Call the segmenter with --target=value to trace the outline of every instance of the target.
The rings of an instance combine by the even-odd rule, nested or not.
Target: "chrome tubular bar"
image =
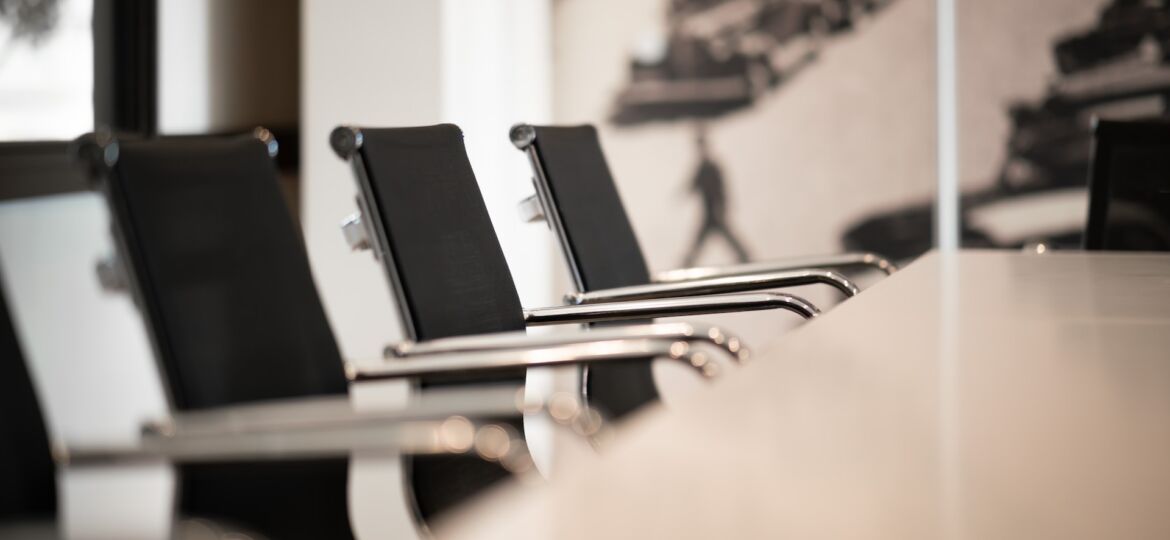
[[[801,298],[787,294],[763,292],[759,293],[725,294],[602,303],[589,303],[525,310],[526,323],[530,325],[601,322],[620,320],[735,312],[774,309],[782,309],[794,312],[807,319],[815,317],[821,313],[814,305]]]
[[[690,366],[703,377],[710,378],[718,375],[717,365],[701,352],[693,350],[686,341],[666,339],[619,339],[523,349],[424,355],[407,360],[399,359],[384,359],[362,363],[347,363],[346,370],[351,380],[358,381],[383,379],[480,374],[495,370],[574,365],[591,363],[636,361],[648,358],[665,358]]]
[[[499,440],[503,434],[515,450],[523,447],[522,438],[507,424],[474,421],[464,416],[455,415],[447,417],[406,421],[359,417],[355,422],[332,423],[283,429],[227,430],[220,432],[187,433],[181,430],[147,429],[134,446],[94,445],[55,445],[54,456],[59,465],[80,466],[159,460],[180,463],[263,461],[350,456],[353,452],[376,452],[417,454],[466,454],[477,450],[465,441],[473,441],[484,433]],[[480,457],[500,459],[505,456],[492,454]]]
[[[79,446],[55,448],[54,454],[58,463],[64,466],[86,466],[159,460],[177,463],[237,462],[345,457],[357,452],[384,452],[391,456],[401,453],[416,455],[474,455],[486,461],[497,462],[513,473],[526,473],[531,470],[531,460],[522,437],[509,425],[495,422],[476,422],[461,416],[453,416],[445,419],[408,422],[372,422],[367,425],[253,433],[189,436],[178,433],[146,433],[135,448]],[[492,442],[485,448],[478,442],[485,439]]]
[[[896,265],[884,257],[875,253],[864,253],[860,252],[822,256],[797,257],[727,266],[696,267],[670,270],[656,273],[654,277],[656,282],[677,282],[705,278],[821,268],[826,269],[844,269],[858,267],[867,267],[876,269],[890,276],[898,270]]]
[[[354,411],[348,397],[310,398],[219,408],[179,414],[166,420],[145,425],[140,439],[134,446],[54,444],[53,453],[58,464],[79,466],[142,461],[207,462],[274,460],[347,456],[355,452],[423,455],[428,454],[475,454],[482,459],[499,463],[516,474],[532,469],[523,438],[509,425],[479,419],[539,414],[547,415],[557,424],[571,429],[595,446],[606,431],[602,416],[567,394],[556,394],[545,401],[526,400],[521,386],[499,385],[484,389],[459,390],[460,399],[438,399],[453,397],[430,395],[404,409],[363,412]]]
[[[160,458],[179,461],[216,461],[255,458],[278,459],[295,457],[341,455],[358,450],[379,450],[430,453],[449,451],[438,428],[452,418],[496,418],[520,414],[515,400],[507,395],[483,395],[474,409],[458,408],[436,402],[397,410],[356,412],[347,396],[291,399],[179,413],[169,418],[144,425],[139,443],[132,447],[57,444],[54,449],[60,461],[71,463],[89,462],[106,458]]]
[[[567,294],[566,302],[577,304],[587,304],[599,302],[614,302],[631,300],[703,295],[751,291],[815,284],[827,284],[839,290],[848,297],[854,296],[861,291],[851,280],[836,272],[824,270],[803,270],[799,271],[772,272],[744,275],[724,276],[675,282],[647,284]]]
[[[580,343],[602,340],[621,339],[663,338],[695,342],[705,342],[725,352],[733,362],[743,362],[750,356],[750,352],[738,337],[718,327],[687,322],[664,322],[649,324],[636,324],[617,327],[593,328],[583,331],[562,332],[551,334],[529,335],[522,331],[487,335],[444,338],[419,342],[401,342],[386,347],[385,357],[408,358],[427,355],[489,350],[514,349]]]

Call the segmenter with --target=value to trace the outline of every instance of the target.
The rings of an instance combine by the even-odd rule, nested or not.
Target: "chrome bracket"
[[[518,203],[518,211],[523,222],[530,223],[535,223],[545,221],[545,215],[541,203],[537,194],[532,194],[522,200]]]
[[[352,214],[343,219],[340,225],[341,230],[347,244],[353,251],[361,251],[371,249],[370,238],[363,219],[361,211]]]
[[[100,258],[95,265],[95,271],[99,284],[104,291],[112,293],[121,293],[128,292],[130,287],[128,277],[121,259],[115,252]]]

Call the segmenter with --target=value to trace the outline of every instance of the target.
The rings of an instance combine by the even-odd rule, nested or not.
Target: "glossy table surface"
[[[1031,255],[1012,252],[929,254],[814,321],[779,337],[747,366],[722,378],[693,399],[666,409],[658,406],[635,418],[599,458],[579,457],[554,481],[538,487],[513,486],[453,517],[438,530],[443,537],[492,538],[1170,538],[1170,255],[1058,253]]]

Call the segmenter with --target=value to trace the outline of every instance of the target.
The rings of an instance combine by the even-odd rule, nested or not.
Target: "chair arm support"
[[[668,270],[654,274],[654,281],[663,283],[685,281],[702,278],[755,274],[759,273],[802,270],[821,268],[826,269],[844,269],[856,267],[867,267],[874,268],[890,275],[897,271],[896,265],[883,256],[873,253],[859,252],[821,256],[797,257],[727,266],[698,267]]]
[[[799,271],[770,272],[744,275],[735,275],[696,279],[684,281],[639,285],[567,294],[565,298],[568,303],[577,304],[589,304],[599,302],[622,302],[630,300],[636,300],[755,291],[814,284],[827,284],[839,290],[848,297],[858,294],[860,290],[852,281],[838,273],[825,270],[803,270]]]
[[[718,368],[703,353],[693,350],[686,341],[667,339],[616,339],[610,340],[518,349],[507,349],[423,355],[406,359],[385,359],[361,363],[347,363],[346,370],[350,379],[354,381],[452,375],[479,374],[502,370],[641,360],[649,357],[666,358],[688,365],[705,377],[715,377]]]
[[[160,460],[180,463],[273,460],[347,456],[357,451],[420,454],[466,454],[480,451],[472,443],[481,432],[512,448],[510,452],[526,452],[521,437],[509,425],[475,419],[522,414],[515,401],[492,403],[469,414],[457,414],[437,408],[410,408],[392,411],[355,412],[346,398],[317,398],[259,405],[245,405],[178,414],[164,421],[145,424],[137,444],[131,446],[54,444],[54,457],[61,465],[79,465]],[[522,456],[488,453],[479,457],[495,461],[520,463]]]
[[[750,356],[750,352],[739,338],[716,326],[683,322],[666,322],[649,324],[634,324],[617,327],[595,328],[584,331],[563,332],[554,334],[530,335],[523,332],[514,332],[445,338],[420,342],[402,342],[387,346],[384,353],[387,358],[413,358],[425,355],[526,348],[584,343],[603,340],[654,338],[662,338],[692,342],[705,342],[727,353],[733,362],[743,362]]]
[[[794,312],[805,318],[812,318],[821,313],[814,305],[799,297],[778,293],[745,293],[698,296],[690,296],[614,302],[598,302],[525,310],[526,324],[533,325],[603,322],[623,320],[775,309],[783,309]]]

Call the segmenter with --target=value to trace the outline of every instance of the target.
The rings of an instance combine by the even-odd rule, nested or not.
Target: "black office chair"
[[[29,374],[1,290],[0,293],[0,539],[57,539],[56,513],[57,506],[55,468],[50,452],[49,441],[37,397]]]
[[[521,204],[528,221],[546,220],[556,236],[575,288],[565,299],[571,304],[669,298],[763,290],[819,283],[830,285],[849,297],[860,291],[851,280],[828,268],[876,267],[889,274],[896,269],[888,260],[871,254],[853,254],[746,264],[733,267],[709,267],[674,270],[652,277],[607,165],[596,130],[592,125],[569,127],[547,127],[519,124],[510,129],[510,138],[516,147],[527,153],[534,171],[535,194]],[[615,366],[608,369],[589,373],[590,380],[599,388],[625,380],[642,380],[644,387],[652,378],[646,366]]]
[[[103,187],[111,209],[116,245],[138,305],[145,316],[173,410],[180,412],[308,396],[345,396],[348,388],[341,358],[313,284],[307,257],[299,232],[279,190],[274,164],[275,142],[251,137],[185,137],[160,139],[108,141],[91,147],[104,171]],[[178,465],[181,514],[213,519],[276,538],[350,538],[346,501],[348,464],[345,458],[233,463],[186,463]]]
[[[875,268],[889,275],[897,268],[883,257],[867,252],[751,263],[728,267],[687,268],[651,275],[607,164],[596,129],[591,125],[566,127],[517,124],[509,132],[512,143],[527,154],[534,173],[535,194],[522,203],[529,220],[545,219],[556,236],[577,290],[567,298],[576,303],[643,298],[654,298],[768,289],[820,283],[835,287],[849,297],[860,291],[850,280],[831,269]]]
[[[1162,121],[1115,121],[1097,120],[1094,125],[1094,146],[1091,169],[1089,210],[1084,245],[1088,250],[1170,251],[1170,122]]]
[[[425,127],[371,129],[339,126],[331,135],[331,143],[340,157],[352,161],[359,189],[359,214],[342,225],[354,248],[370,247],[383,265],[407,328],[408,342],[390,348],[391,355],[483,350],[504,347],[524,348],[568,341],[582,345],[617,337],[669,337],[676,339],[710,341],[735,357],[742,356],[742,344],[715,328],[702,328],[691,325],[635,325],[554,337],[527,337],[522,334],[526,326],[645,319],[649,317],[778,308],[790,310],[811,318],[817,309],[802,299],[787,295],[768,293],[571,306],[523,310],[468,159],[459,128],[450,124]],[[622,416],[656,395],[652,381],[619,377],[603,386],[591,385],[590,402],[613,416]],[[399,375],[415,362],[400,362],[383,368]],[[521,373],[507,374],[518,382]]]
[[[179,461],[181,514],[212,519],[277,538],[343,538],[349,536],[346,497],[347,460],[320,448],[332,442],[295,434],[287,436],[307,444],[292,456],[279,444],[278,460],[264,459],[264,439],[278,427],[311,429],[314,422],[327,431],[331,420],[359,424],[356,442],[383,437],[360,428],[380,419],[408,449],[428,443],[408,436],[427,415],[418,413],[348,419],[337,407],[348,408],[346,375],[359,378],[362,370],[350,365],[347,374],[315,289],[302,239],[280,192],[272,159],[277,145],[268,132],[259,128],[252,137],[187,137],[120,141],[93,135],[80,144],[99,176],[111,209],[115,240],[122,262],[103,265],[107,283],[125,282],[145,316],[177,417],[150,431],[166,433],[179,426],[180,437],[146,439],[161,453]],[[414,501],[423,520],[455,505],[506,475],[505,459],[484,459],[478,448],[449,451],[442,446],[421,454],[442,457],[433,474],[414,474]],[[578,350],[548,346],[533,357],[462,352],[452,357],[432,353],[405,374],[378,373],[378,378],[492,372],[528,365],[555,364]],[[245,449],[258,459],[231,459],[232,454],[189,444],[212,436],[237,448],[245,444],[207,426],[232,430],[247,417],[252,428],[235,430],[258,441]],[[668,353],[676,338],[622,342],[605,355],[617,360],[650,350]],[[339,399],[343,404],[320,402],[334,410],[302,409],[301,416],[312,416],[307,428],[295,413],[265,413],[264,405],[283,401],[292,406],[313,397]],[[520,413],[510,399],[507,407],[467,412],[501,430]],[[681,362],[701,360],[686,352],[675,355]]]

